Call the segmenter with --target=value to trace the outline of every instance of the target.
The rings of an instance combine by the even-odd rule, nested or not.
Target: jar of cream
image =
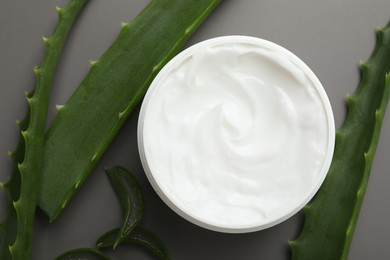
[[[167,64],[152,82],[142,105],[138,126],[138,142],[141,161],[148,179],[162,200],[179,215],[200,226],[216,231],[232,233],[252,232],[270,227],[287,219],[297,212],[313,197],[325,178],[333,155],[335,136],[334,120],[330,103],[320,82],[311,70],[296,56],[280,46],[265,40],[244,36],[225,36],[204,41],[184,50]]]

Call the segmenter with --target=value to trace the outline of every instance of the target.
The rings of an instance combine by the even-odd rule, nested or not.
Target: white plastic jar
[[[142,104],[138,126],[138,142],[141,161],[148,179],[162,200],[179,215],[200,226],[216,231],[234,233],[252,232],[273,226],[285,220],[300,210],[315,194],[325,178],[333,155],[335,136],[335,129],[333,115],[329,100],[320,82],[308,66],[292,53],[278,45],[258,38],[243,36],[225,36],[201,42],[181,52],[164,67],[153,81]]]

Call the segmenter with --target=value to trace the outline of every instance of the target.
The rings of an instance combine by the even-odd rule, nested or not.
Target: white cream
[[[141,110],[139,125],[139,148],[144,169],[155,190],[170,207],[185,218],[201,226],[214,230],[226,232],[248,232],[270,227],[288,218],[304,206],[319,188],[329,167],[334,147],[334,123],[331,107],[322,86],[311,70],[293,54],[273,43],[255,38],[240,36],[230,36],[205,41],[186,50],[171,61],[157,76],[148,92]]]

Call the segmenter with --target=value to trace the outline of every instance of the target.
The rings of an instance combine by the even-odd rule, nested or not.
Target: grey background
[[[146,198],[146,208],[142,224],[159,235],[169,248],[173,259],[290,259],[287,241],[296,237],[302,224],[302,212],[272,228],[255,233],[234,235],[212,232],[190,224],[171,211],[156,195],[147,181],[141,166],[137,150],[136,138],[137,110],[129,119],[120,134],[85,184],[57,221],[49,224],[45,215],[38,211],[34,236],[34,259],[51,259],[60,253],[73,248],[93,246],[95,239],[104,232],[120,224],[121,214],[117,200],[102,169],[117,164],[123,165],[136,174],[143,187]],[[358,61],[368,59],[375,42],[374,28],[386,25],[390,17],[390,0],[292,0],[225,0],[189,41],[188,46],[211,37],[235,34],[256,36],[278,43],[293,52],[309,65],[324,85],[334,109],[336,125],[340,126],[345,115],[345,95],[353,92],[359,81]],[[4,181],[11,170],[11,163],[6,151],[15,149],[18,136],[15,120],[23,118],[26,110],[24,91],[32,88],[35,81],[32,69],[34,65],[39,65],[43,55],[44,48],[41,37],[50,35],[56,23],[55,4],[62,6],[68,1],[36,0],[0,0],[0,178]],[[55,80],[49,121],[53,119],[56,104],[63,104],[90,68],[88,61],[98,59],[118,34],[120,21],[129,21],[147,4],[148,0],[96,0],[89,3],[77,23],[67,43]],[[369,183],[352,244],[349,259],[390,259],[390,226],[388,222],[390,215],[390,170],[390,113],[387,113]],[[119,248],[113,259],[150,259],[150,255],[134,247]],[[0,202],[0,218],[4,215],[4,201],[2,196]]]

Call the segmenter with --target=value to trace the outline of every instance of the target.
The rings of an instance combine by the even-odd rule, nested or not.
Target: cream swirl
[[[329,139],[333,118],[329,113],[330,106],[318,81],[303,63],[293,55],[280,47],[268,43],[260,45],[256,42],[216,42],[197,48],[189,54],[177,58],[170,66],[170,70],[157,77],[147,99],[147,109],[143,107],[142,144],[141,152],[145,154],[144,165],[151,174],[152,182],[168,204],[173,203],[181,213],[204,223],[206,227],[218,230],[215,226],[244,230],[252,226],[266,224],[273,225],[309,199],[314,193],[324,175],[323,171],[329,162],[329,149],[333,149],[333,144]]]

